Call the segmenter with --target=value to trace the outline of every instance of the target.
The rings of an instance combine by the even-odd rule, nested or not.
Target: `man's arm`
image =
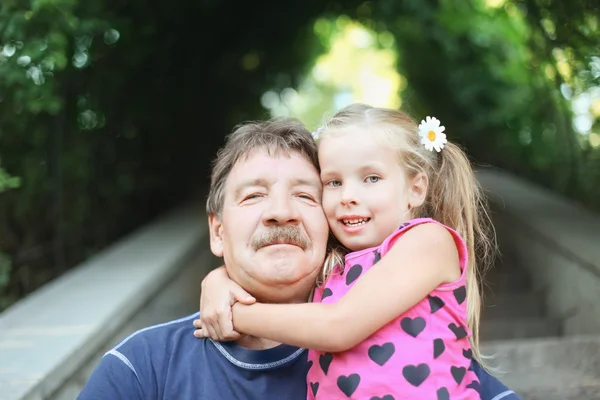
[[[80,400],[145,400],[137,373],[127,358],[115,350],[110,351],[102,359],[91,375],[82,391],[76,399]]]
[[[522,400],[519,396],[507,387],[496,378],[491,375],[476,362],[472,361],[472,368],[478,377],[480,382],[479,392],[482,400]]]

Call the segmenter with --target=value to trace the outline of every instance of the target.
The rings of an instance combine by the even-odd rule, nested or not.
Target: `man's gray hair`
[[[223,209],[225,197],[225,187],[228,176],[234,165],[242,158],[247,157],[252,150],[259,149],[264,149],[271,155],[276,155],[280,152],[290,155],[294,151],[306,156],[309,161],[319,170],[316,144],[310,132],[298,120],[286,118],[279,118],[267,121],[246,123],[240,125],[227,137],[225,146],[219,150],[213,164],[211,176],[211,184],[206,206],[207,215],[216,215],[220,217]]]

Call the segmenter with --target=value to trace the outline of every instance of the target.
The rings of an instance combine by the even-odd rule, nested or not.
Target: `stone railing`
[[[140,229],[59,278],[46,285],[0,314],[0,398],[5,400],[54,399],[74,399],[102,353],[118,339],[141,327],[180,316],[197,310],[200,276],[194,282],[187,276],[189,300],[185,309],[176,304],[168,309],[168,301],[173,302],[182,292],[181,288],[169,289],[170,281],[177,280],[187,266],[187,274],[209,269],[214,261],[207,250],[207,227],[205,214],[198,208],[183,208],[170,213]],[[197,262],[203,265],[195,270],[189,266]],[[167,299],[157,306],[155,298]],[[160,294],[166,290],[171,292],[168,296]]]

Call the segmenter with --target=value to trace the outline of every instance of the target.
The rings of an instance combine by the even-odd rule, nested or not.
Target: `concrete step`
[[[541,296],[526,292],[517,292],[511,293],[501,292],[503,293],[487,294],[484,298],[484,307],[482,313],[482,319],[485,320],[495,319],[528,318],[542,317],[546,315],[545,299]]]
[[[497,266],[488,272],[485,277],[486,288],[485,292],[490,291],[496,293],[509,292],[507,293],[528,291],[532,288],[532,281],[526,270],[518,269],[513,267],[509,268],[501,266]]]
[[[489,342],[482,344],[482,350],[483,354],[495,356],[486,362],[495,376],[526,400],[600,400],[600,336],[571,336],[567,337]]]
[[[596,400],[600,399],[600,379],[587,371],[580,371],[569,366],[563,366],[559,364],[557,367],[549,366],[542,368],[529,370],[525,375],[515,377],[509,374],[505,375],[498,373],[494,374],[512,390],[525,400]]]
[[[562,331],[560,322],[549,318],[540,317],[530,318],[514,318],[499,318],[482,320],[480,326],[480,336],[482,341],[517,339],[560,336]]]
[[[557,386],[542,388],[537,388],[525,389],[516,393],[521,396],[524,400],[596,400],[600,399],[600,382],[590,383],[575,381],[572,383],[567,383],[563,386]]]
[[[521,270],[521,262],[518,256],[507,247],[500,244],[500,248],[501,254],[495,258],[494,266],[493,270]]]

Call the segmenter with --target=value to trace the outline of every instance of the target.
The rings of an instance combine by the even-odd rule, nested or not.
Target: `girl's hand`
[[[200,319],[194,320],[193,325],[197,330],[193,332],[196,337],[203,338],[209,337],[214,340],[223,341],[230,341],[240,339],[241,335],[233,329],[232,315],[231,308],[236,301],[245,304],[253,304],[256,300],[235,282],[230,279],[224,266],[222,266],[210,272],[203,280],[201,286],[200,311]]]

